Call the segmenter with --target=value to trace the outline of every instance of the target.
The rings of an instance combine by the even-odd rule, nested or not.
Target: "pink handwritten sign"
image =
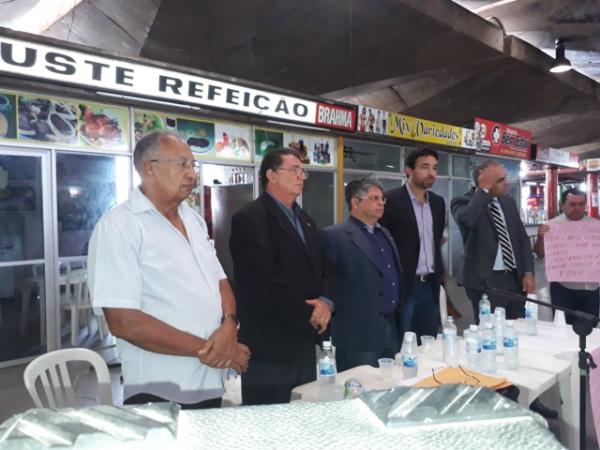
[[[551,229],[545,234],[544,241],[546,274],[548,281],[571,282],[600,282],[600,220],[580,220],[578,221],[552,222],[548,224]]]

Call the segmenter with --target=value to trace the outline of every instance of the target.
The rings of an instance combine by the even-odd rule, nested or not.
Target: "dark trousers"
[[[413,286],[412,291],[407,301],[403,307],[401,316],[403,332],[408,331],[414,331],[419,338],[423,335],[430,335],[435,337],[437,335],[439,320],[439,298],[434,298],[434,281],[428,278],[422,281],[416,276]]]
[[[124,403],[126,405],[143,404],[151,402],[168,402],[169,400],[151,394],[141,393],[132,396],[125,400]],[[218,398],[210,399],[202,401],[197,403],[191,404],[179,403],[179,404],[183,410],[192,409],[196,409],[221,408],[221,397]]]
[[[516,271],[507,272],[501,271],[494,271],[488,281],[490,286],[512,292],[523,296],[523,302],[513,298],[492,292],[487,292],[492,308],[492,314],[494,308],[498,306],[506,308],[506,318],[512,320],[524,317],[524,307],[525,295],[522,290],[522,282],[518,279]],[[472,304],[474,316],[475,324],[479,323],[479,302],[484,291],[470,288],[465,286],[466,293]]]
[[[586,290],[577,290],[567,288],[557,282],[550,282],[550,288],[551,302],[553,305],[560,306],[588,313],[597,316],[599,313],[599,306],[600,302],[599,295],[599,288],[592,291]],[[572,324],[575,317],[565,312],[565,316],[567,323]]]
[[[290,402],[291,391],[294,387],[316,380],[316,360],[298,362],[294,361],[284,362],[269,362],[251,359],[249,363],[247,371],[242,375],[242,401],[243,405],[252,405],[286,403]]]
[[[400,351],[400,344],[398,332],[398,325],[395,318],[395,314],[392,313],[384,322],[384,341],[381,348],[377,350],[357,351],[340,347],[336,348],[336,363],[338,372],[362,365],[369,365],[374,367],[378,367],[378,359],[383,357],[394,358],[396,353]]]

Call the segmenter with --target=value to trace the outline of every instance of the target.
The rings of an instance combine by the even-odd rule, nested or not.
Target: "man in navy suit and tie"
[[[397,248],[388,230],[378,224],[378,220],[382,217],[386,201],[382,186],[373,178],[362,178],[348,183],[345,190],[345,198],[351,215],[344,223],[325,228],[321,234],[327,258],[334,269],[334,289],[336,301],[336,312],[332,319],[331,332],[336,351],[337,366],[339,371],[366,364],[377,366],[377,359],[384,357],[394,357],[401,347],[398,332],[397,313],[402,297],[402,270]]]

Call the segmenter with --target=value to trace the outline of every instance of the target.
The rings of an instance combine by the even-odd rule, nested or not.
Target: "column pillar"
[[[549,220],[557,215],[557,208],[558,172],[558,168],[554,166],[545,169],[545,181],[544,202],[545,208],[547,212],[547,219]]]
[[[590,172],[586,174],[587,194],[587,206],[588,216],[595,218],[598,218],[598,210],[599,212],[598,203],[598,172]]]

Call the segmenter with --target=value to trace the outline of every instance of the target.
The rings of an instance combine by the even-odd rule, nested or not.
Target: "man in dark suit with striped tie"
[[[531,246],[514,199],[507,195],[507,174],[503,165],[496,161],[486,160],[474,170],[473,177],[476,187],[466,194],[452,200],[451,209],[454,219],[458,225],[464,242],[464,284],[467,295],[472,302],[476,324],[478,320],[478,303],[485,290],[485,284],[523,295],[535,292],[534,264]],[[505,308],[508,320],[523,317],[524,304],[517,300],[488,291],[492,307],[501,306]]]

